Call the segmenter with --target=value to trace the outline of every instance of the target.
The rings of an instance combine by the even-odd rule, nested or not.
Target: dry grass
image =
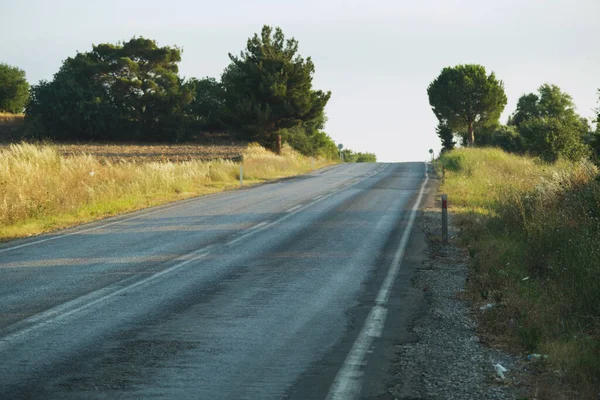
[[[60,146],[26,144],[14,144],[0,148],[0,239],[22,237],[163,203],[239,187],[239,163],[229,160],[165,162],[124,162],[124,157],[118,162],[110,162],[111,158],[82,153],[64,156]],[[304,173],[311,170],[312,161],[285,147],[282,156],[278,156],[256,145],[251,145],[242,150],[245,184],[253,184],[268,180]],[[194,146],[185,146],[178,149],[174,146],[169,146],[173,153],[188,151]],[[314,167],[321,167],[332,162],[318,159]],[[141,146],[144,153],[147,147]],[[231,152],[230,148],[222,152]],[[164,159],[158,155],[157,160]]]
[[[451,210],[460,222],[460,240],[468,247],[471,258],[471,271],[468,287],[472,299],[478,304],[493,303],[496,307],[479,315],[480,324],[491,341],[522,353],[541,353],[550,355],[541,375],[540,388],[551,380],[560,385],[546,384],[547,387],[568,387],[577,390],[581,399],[600,391],[600,185],[598,169],[589,162],[576,163],[562,162],[552,165],[490,149],[462,149],[444,155],[441,160],[446,166],[446,180],[443,188],[449,195]],[[549,398],[560,398],[561,394],[551,389]]]
[[[22,125],[24,121],[24,114],[14,114],[2,112],[0,112],[0,124],[5,125]]]

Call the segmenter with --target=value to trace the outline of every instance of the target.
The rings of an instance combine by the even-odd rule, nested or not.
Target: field
[[[514,156],[494,149],[461,149],[442,155],[439,166],[446,165],[446,179],[441,189],[449,194],[450,212],[461,229],[457,240],[468,249],[471,259],[467,293],[477,306],[490,305],[486,311],[477,313],[481,332],[487,342],[523,355],[542,354],[542,361],[530,366],[537,371],[536,398],[595,398],[600,392],[600,176],[597,168],[589,162],[545,164],[530,158]]]
[[[250,185],[273,179],[309,172],[313,166],[312,159],[302,156],[285,145],[281,156],[276,155],[257,145],[208,146],[190,145],[155,146],[75,145],[31,144],[21,143],[0,147],[0,240],[28,236],[168,202],[239,187],[239,165],[244,167],[244,185]],[[330,160],[316,159],[314,163],[315,168],[331,164]]]
[[[224,160],[241,161],[242,155],[249,144],[243,143],[236,143],[229,145],[128,145],[104,144],[60,144],[56,145],[56,149],[61,155],[69,157],[84,155],[91,155],[102,161],[107,161],[113,163],[136,163],[159,162],[168,162],[177,163],[189,161],[210,161],[219,159]]]

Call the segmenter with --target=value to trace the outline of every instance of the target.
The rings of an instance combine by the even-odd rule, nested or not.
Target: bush
[[[572,161],[576,161],[589,156],[589,149],[584,143],[582,139],[582,134],[585,133],[578,124],[556,118],[549,117],[533,118],[522,123],[519,129],[524,139],[527,148],[533,155],[539,155],[544,161],[553,162],[560,158],[564,158]]]

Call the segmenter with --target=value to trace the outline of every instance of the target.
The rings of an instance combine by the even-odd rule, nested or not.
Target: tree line
[[[327,119],[324,111],[332,93],[314,89],[312,84],[315,67],[310,57],[304,58],[299,54],[297,39],[287,39],[281,29],[264,26],[261,32],[248,39],[245,49],[238,55],[229,54],[230,62],[219,79],[209,77],[185,79],[179,76],[178,64],[182,58],[182,49],[176,46],[159,46],[156,41],[137,36],[124,43],[93,45],[91,50],[66,59],[50,81],[42,81],[30,88],[25,78],[25,71],[0,63],[0,110],[15,113],[24,111],[28,137],[43,139],[89,141],[180,142],[194,140],[215,132],[225,132],[239,140],[255,141],[277,152],[282,139],[304,155],[337,158],[338,152],[336,144],[323,130]]]
[[[492,71],[489,75],[482,65],[459,65],[445,68],[427,89],[430,105],[438,120],[436,131],[441,141],[444,150],[452,150],[456,145],[458,139],[463,146],[490,146],[499,147],[509,152],[533,155],[550,162],[563,158],[574,160],[590,157],[597,158],[600,151],[600,109],[598,109],[595,130],[587,119],[577,114],[571,96],[561,90],[558,86],[545,83],[540,86],[536,93],[531,93],[521,96],[506,125],[500,124],[499,119],[507,103],[503,82],[497,79]]]

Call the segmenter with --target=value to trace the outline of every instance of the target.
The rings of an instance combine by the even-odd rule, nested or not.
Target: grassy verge
[[[478,314],[481,329],[488,340],[524,355],[535,353],[549,356],[535,367],[539,367],[538,398],[557,398],[554,389],[562,385],[563,394],[574,389],[580,398],[597,398],[600,388],[600,181],[598,169],[590,163],[572,163],[562,162],[552,165],[537,162],[533,159],[511,155],[495,149],[462,149],[442,155],[441,161],[446,167],[446,179],[442,189],[449,194],[451,210],[460,228],[459,241],[468,248],[471,259],[468,292],[477,305],[492,303],[492,308]]]
[[[28,236],[117,214],[173,201],[239,187],[239,163],[225,160],[208,161],[160,162],[115,162],[85,153],[67,156],[61,155],[59,147],[52,145],[36,145],[23,143],[10,145],[0,149],[0,240]],[[285,147],[282,155],[278,156],[258,146],[250,145],[243,152],[244,184],[254,184],[268,180],[310,172],[313,161]],[[332,162],[319,159],[315,161],[315,167],[321,167]]]

